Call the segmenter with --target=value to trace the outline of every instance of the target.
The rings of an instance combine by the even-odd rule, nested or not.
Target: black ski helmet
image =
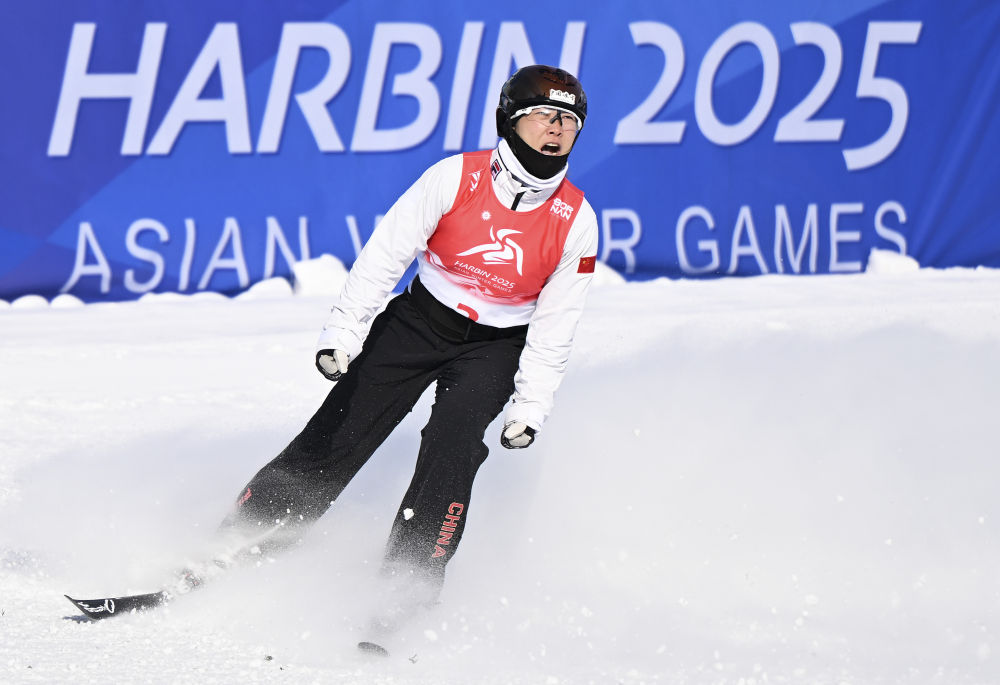
[[[587,114],[587,101],[585,92],[576,77],[562,69],[544,65],[531,65],[520,69],[511,76],[502,87],[496,114],[497,134],[508,142],[518,159],[529,173],[543,179],[552,177],[564,167],[568,156],[546,156],[528,146],[513,130],[517,112],[530,107],[545,106],[567,111],[577,116],[582,126]]]
[[[580,119],[581,124],[586,119],[587,105],[586,95],[579,81],[571,74],[559,68],[543,65],[532,65],[520,69],[511,76],[502,87],[498,106],[496,112],[497,132],[500,137],[504,137],[508,126],[512,125],[515,112],[525,108],[536,106],[549,106],[570,111]]]

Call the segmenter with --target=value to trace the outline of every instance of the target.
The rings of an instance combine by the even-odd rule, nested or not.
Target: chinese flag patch
[[[596,255],[594,256],[584,257],[579,260],[578,273],[594,273],[596,264]]]

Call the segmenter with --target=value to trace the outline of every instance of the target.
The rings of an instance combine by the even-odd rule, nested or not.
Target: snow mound
[[[14,300],[11,304],[11,308],[18,309],[39,309],[48,307],[48,301],[43,297],[39,295],[24,295]]]
[[[257,282],[248,289],[235,297],[239,300],[257,300],[276,299],[293,296],[293,290],[291,284],[284,278],[276,277]]]
[[[314,259],[300,261],[292,265],[295,281],[294,291],[296,295],[305,296],[322,296],[339,295],[347,278],[348,270],[340,260],[328,253]]]
[[[57,296],[50,301],[50,306],[55,309],[71,309],[85,306],[85,303],[79,298],[73,295],[64,293]]]
[[[865,273],[884,274],[896,274],[911,273],[920,270],[920,264],[912,257],[892,251],[874,249],[870,252]]]

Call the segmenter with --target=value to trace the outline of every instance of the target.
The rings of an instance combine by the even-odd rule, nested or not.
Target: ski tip
[[[72,597],[65,593],[64,596],[78,611],[80,611],[84,618],[95,621],[102,617],[95,614],[88,610],[88,606],[85,600],[79,600]]]
[[[372,656],[385,657],[389,657],[389,651],[377,643],[366,641],[360,641],[357,646],[360,651]]]

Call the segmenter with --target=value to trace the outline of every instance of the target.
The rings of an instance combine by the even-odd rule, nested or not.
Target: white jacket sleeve
[[[581,259],[597,257],[598,231],[596,215],[588,202],[584,202],[568,235],[562,256],[556,269],[546,282],[538,297],[536,309],[530,320],[525,347],[521,354],[518,371],[515,377],[515,394],[505,413],[504,422],[520,421],[539,431],[551,410],[555,393],[563,377],[571,350],[576,328],[584,307],[586,295],[593,277],[592,268],[581,268]]]
[[[320,334],[316,349],[341,349],[354,358],[359,354],[373,318],[417,254],[425,250],[429,239],[442,216],[450,210],[458,191],[462,169],[462,155],[455,155],[442,160],[432,166],[397,200],[379,223],[351,268],[342,292]]]

